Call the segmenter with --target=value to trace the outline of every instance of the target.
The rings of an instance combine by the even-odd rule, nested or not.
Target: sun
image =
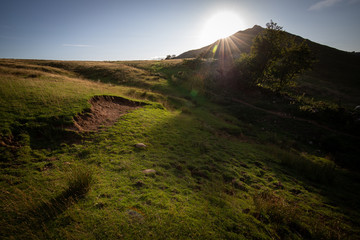
[[[200,44],[205,45],[210,44],[219,39],[228,37],[233,34],[242,29],[242,21],[240,17],[234,12],[230,11],[222,11],[216,13],[207,20],[201,32],[200,37]]]

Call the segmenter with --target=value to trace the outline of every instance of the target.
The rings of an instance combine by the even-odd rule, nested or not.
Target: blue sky
[[[209,18],[220,11],[230,11],[236,13],[239,18],[238,30],[243,30],[257,24],[263,26],[271,19],[281,25],[287,31],[319,43],[347,51],[360,51],[360,0],[239,0],[235,1],[227,0],[145,0],[141,1],[99,0],[0,0],[0,58],[56,59],[61,60],[125,60],[148,59],[164,56],[168,54],[178,54],[191,49],[202,47],[204,43],[199,41],[202,30]]]

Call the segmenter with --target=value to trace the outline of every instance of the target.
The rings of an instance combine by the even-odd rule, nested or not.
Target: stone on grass
[[[139,148],[146,148],[147,146],[143,143],[138,143],[134,145],[136,146],[134,147]]]
[[[155,174],[156,172],[156,170],[152,169],[146,169],[142,171],[143,173],[148,174]]]
[[[144,218],[143,214],[137,211],[130,209],[129,209],[126,211],[127,213],[131,218],[131,219],[135,220],[142,221]]]

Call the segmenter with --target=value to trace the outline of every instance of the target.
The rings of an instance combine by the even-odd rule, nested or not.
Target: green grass
[[[210,101],[204,96],[191,96],[186,80],[193,72],[182,65],[182,61],[92,62],[75,62],[20,60],[0,60],[1,138],[1,155],[0,238],[5,239],[304,239],[356,239],[359,235],[359,175],[342,168],[322,152],[318,152],[317,146],[307,144],[307,133],[314,131],[324,131],[300,122],[280,119],[244,106],[232,105],[223,106]],[[135,99],[149,103],[124,115],[112,126],[97,132],[82,134],[65,129],[76,114],[90,108],[89,99],[96,95],[111,95]],[[181,71],[188,71],[180,78],[174,83],[174,77]],[[148,146],[143,149],[136,148],[135,143],[143,143]],[[145,174],[144,169],[155,169],[155,173]]]

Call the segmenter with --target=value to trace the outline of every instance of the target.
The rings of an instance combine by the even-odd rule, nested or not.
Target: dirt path
[[[329,131],[337,134],[355,138],[360,139],[360,137],[345,133],[328,127],[320,124],[314,121],[289,115],[285,114],[285,113],[273,111],[261,108],[244,101],[239,99],[234,98],[230,99],[234,102],[240,103],[254,109],[273,115],[283,118],[290,119],[307,123],[315,126]]]

